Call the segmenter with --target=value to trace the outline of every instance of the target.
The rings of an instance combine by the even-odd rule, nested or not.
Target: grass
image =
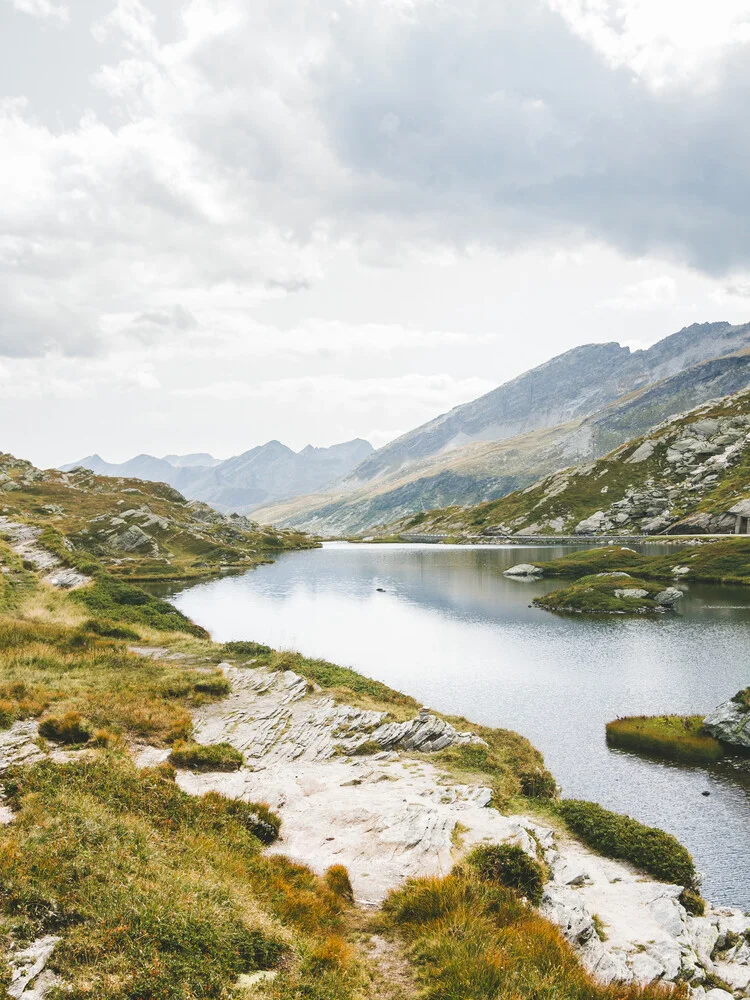
[[[227,998],[229,987],[239,974],[276,966],[293,950],[324,950],[330,937],[343,932],[342,903],[326,884],[305,868],[280,857],[264,857],[260,843],[237,812],[237,803],[212,794],[198,799],[179,791],[169,766],[137,771],[126,755],[102,751],[96,759],[63,765],[46,762],[11,772],[5,785],[17,817],[12,825],[0,832],[0,898],[6,926],[22,941],[50,932],[63,936],[49,964],[64,979],[64,996],[113,1000]],[[314,989],[314,975],[298,971],[308,990]]]
[[[543,568],[545,577],[565,577],[579,580],[583,577],[602,572],[624,571],[643,580],[672,580],[676,566],[686,566],[688,571],[683,578],[688,581],[750,585],[750,536],[737,536],[724,539],[707,540],[699,545],[677,546],[669,554],[649,556],[634,552],[625,547],[613,545],[601,546],[582,552],[576,552],[548,562],[535,564]]]
[[[195,624],[168,602],[147,593],[133,584],[106,575],[98,577],[93,584],[75,591],[71,597],[97,616],[169,632],[181,631],[193,636],[208,637],[206,631]]]
[[[162,745],[189,738],[192,728],[190,709],[211,700],[226,689],[226,680],[220,671],[209,673],[186,666],[146,659],[129,653],[122,642],[102,638],[78,628],[37,621],[5,618],[0,620],[0,725],[7,727],[17,720],[37,717],[48,711],[58,718],[75,712],[94,729],[108,729],[132,738]]]
[[[243,754],[229,743],[205,744],[180,742],[174,745],[168,760],[176,767],[197,771],[205,771],[228,772],[239,770],[244,762]]]
[[[704,731],[702,716],[685,716],[663,715],[659,716],[640,716],[620,718],[606,725],[606,736],[608,745],[615,747],[651,754],[685,763],[712,764],[722,757],[723,749],[720,742]]]
[[[649,827],[627,816],[608,811],[597,804],[580,800],[564,800],[558,804],[558,812],[570,830],[589,847],[608,857],[629,861],[639,869],[659,880],[697,891],[698,882],[693,859],[685,847],[673,836],[660,829]]]
[[[528,899],[533,905],[541,904],[546,873],[543,866],[537,861],[529,856],[520,846],[511,844],[484,844],[476,846],[467,856],[464,863],[474,870],[481,880],[516,891],[520,896]]]
[[[384,927],[404,940],[420,981],[422,1000],[650,1000],[668,995],[665,987],[653,986],[600,985],[584,970],[558,930],[520,899],[515,891],[485,882],[474,875],[410,880],[403,888],[391,894],[383,905]],[[684,997],[684,986],[671,996]]]
[[[663,613],[664,609],[654,600],[663,587],[619,572],[614,576],[591,575],[582,577],[574,583],[566,587],[552,591],[533,600],[534,605],[546,610],[585,613],[612,614],[628,614]],[[628,590],[639,590],[645,592],[645,596],[633,596],[622,593]]]

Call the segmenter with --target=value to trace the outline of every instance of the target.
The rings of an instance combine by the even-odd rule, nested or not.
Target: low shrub
[[[193,689],[198,693],[215,697],[224,697],[230,694],[232,689],[230,683],[225,677],[217,675],[213,675],[193,681]]]
[[[138,770],[127,755],[105,752],[77,764],[43,763],[9,770],[6,781],[16,821],[0,831],[0,910],[35,936],[56,933],[62,938],[55,951],[54,968],[62,980],[60,995],[115,1000],[226,1000],[239,974],[276,967],[289,951],[290,929],[303,954],[318,954],[321,965],[337,963],[337,946],[325,944],[330,937],[342,934],[341,908],[323,881],[308,869],[277,857],[267,857],[241,820],[246,804],[218,796],[193,797],[179,790],[171,766]],[[317,997],[315,977],[311,969],[299,975],[300,996]]]
[[[697,890],[697,878],[693,860],[689,852],[675,837],[657,828],[649,827],[627,816],[611,812],[597,804],[580,800],[564,800],[558,804],[558,811],[572,832],[588,845],[608,857],[626,860],[648,874],[662,881],[682,886],[687,889]]]
[[[85,721],[80,713],[74,711],[70,711],[60,715],[49,715],[41,721],[39,727],[39,734],[47,739],[66,744],[80,744],[88,742],[92,735],[92,730],[89,724]]]
[[[529,856],[519,845],[509,844],[483,844],[474,848],[467,856],[466,863],[475,870],[481,879],[516,891],[536,906],[541,903],[546,874],[542,864]]]
[[[173,748],[168,759],[170,763],[177,767],[198,771],[221,771],[228,772],[238,770],[242,767],[244,760],[243,754],[229,743],[223,742],[216,744],[203,744],[178,742]]]
[[[348,903],[354,902],[354,895],[352,886],[346,866],[340,865],[330,866],[323,877],[329,889],[338,897]]]
[[[701,897],[699,893],[691,889],[685,888],[680,895],[679,900],[688,913],[694,916],[703,916],[705,912],[705,900]]]
[[[102,573],[90,586],[79,588],[70,595],[71,599],[82,604],[97,617],[104,617],[111,620],[150,627],[162,631],[178,631],[202,638],[207,638],[208,634],[202,627],[198,626],[168,602],[147,593],[138,587]]]
[[[271,647],[254,641],[230,641],[222,645],[221,650],[222,654],[229,656],[247,656],[254,657],[270,655],[273,651]]]
[[[620,718],[606,725],[606,738],[609,746],[653,754],[669,759],[687,763],[712,764],[723,756],[721,743],[703,730],[703,716],[639,716]]]

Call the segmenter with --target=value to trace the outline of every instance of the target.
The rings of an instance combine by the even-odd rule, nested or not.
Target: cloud
[[[448,374],[425,375],[412,374],[388,378],[352,378],[334,373],[327,376],[307,376],[272,380],[255,384],[241,381],[220,381],[189,389],[178,390],[177,394],[196,398],[202,397],[226,401],[242,399],[268,400],[281,405],[296,404],[310,412],[320,408],[335,409],[344,403],[358,411],[386,405],[390,402],[404,403],[438,412],[475,398],[494,388],[495,383],[478,377],[458,378]]]
[[[622,290],[621,294],[604,300],[599,304],[601,308],[605,308],[617,310],[650,310],[655,307],[672,305],[677,300],[677,281],[669,275],[661,275],[652,278],[648,278],[629,285]]]
[[[107,355],[130,339],[152,353],[228,351],[306,355],[448,343],[449,334],[378,328],[357,332],[305,319],[285,334],[255,320],[254,311],[272,299],[307,295],[342,251],[378,266],[396,267],[409,256],[487,247],[510,253],[533,245],[571,252],[585,241],[599,241],[627,256],[659,255],[720,276],[750,267],[745,213],[750,139],[745,123],[750,77],[749,44],[739,0],[701,49],[704,18],[679,7],[680,30],[669,32],[664,0],[650,17],[641,0],[616,5],[608,0],[468,0],[458,5],[429,0],[383,4],[352,0],[241,3],[237,0],[183,0],[168,40],[150,0],[117,0],[93,26],[106,58],[91,66],[91,83],[107,112],[64,127],[39,120],[35,108],[17,95],[0,103],[0,186],[13,192],[0,206],[0,355],[33,357],[47,354]],[[60,21],[66,8],[49,0],[13,0],[15,8]],[[649,289],[625,293],[624,308],[649,299]],[[660,26],[658,47],[649,42],[648,24]],[[64,76],[49,84],[64,90]]]
[[[41,19],[56,21],[63,23],[69,21],[69,7],[65,4],[54,3],[50,0],[9,0],[12,6],[19,11]]]

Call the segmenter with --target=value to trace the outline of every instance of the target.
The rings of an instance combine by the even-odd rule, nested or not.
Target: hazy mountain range
[[[185,455],[169,455],[162,458],[141,454],[123,463],[108,463],[96,454],[61,467],[64,472],[80,466],[101,475],[168,483],[188,498],[202,500],[221,510],[249,513],[262,504],[326,488],[349,473],[373,452],[372,446],[361,438],[326,448],[306,447],[298,453],[275,440],[223,461],[204,453]]]
[[[717,322],[691,325],[644,350],[633,351],[614,342],[579,346],[505,383],[480,398],[452,409],[375,451],[368,442],[358,439],[328,448],[308,447],[297,453],[275,440],[222,462],[207,454],[155,457],[143,454],[116,466],[94,455],[75,463],[100,474],[167,482],[188,497],[205,501],[222,510],[252,513],[258,521],[327,535],[364,533],[420,512],[453,506],[465,507],[500,498],[535,482],[541,477],[584,460],[595,460],[673,415],[750,386],[750,326]]]
[[[335,486],[315,495],[263,506],[255,514],[261,520],[325,534],[360,533],[418,512],[453,505],[470,505],[501,497],[534,482],[542,476],[582,460],[596,459],[663,420],[708,400],[735,392],[750,384],[750,324],[736,326],[720,322],[691,325],[645,350],[633,352],[615,343],[584,345],[556,357],[470,403],[464,404],[408,433],[373,453]]]

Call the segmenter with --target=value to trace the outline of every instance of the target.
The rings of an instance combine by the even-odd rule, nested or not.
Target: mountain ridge
[[[650,347],[651,371],[667,373],[657,381],[641,374],[625,382],[626,391],[588,414],[579,412],[570,417],[570,406],[557,410],[568,418],[557,425],[545,426],[543,420],[520,434],[489,442],[474,441],[457,448],[397,465],[392,469],[370,477],[371,464],[391,446],[379,450],[328,494],[296,498],[290,502],[260,507],[257,514],[271,523],[327,534],[360,534],[413,513],[453,504],[473,504],[497,498],[536,481],[539,477],[579,461],[598,458],[636,434],[673,415],[711,398],[726,395],[750,384],[750,324],[734,326],[724,322],[691,325]],[[641,371],[644,351],[631,353],[625,348],[609,344],[578,347],[530,372],[558,371],[561,357],[565,366],[573,359],[607,356],[637,358]],[[429,428],[475,404],[485,405],[502,387],[471,403],[462,405],[423,426]],[[721,350],[720,356],[691,361],[710,350]],[[680,370],[680,364],[686,360],[692,363]],[[680,360],[680,344],[686,347]],[[739,344],[733,353],[726,349]]]
[[[197,455],[157,457],[142,453],[122,463],[108,463],[97,454],[60,467],[65,472],[81,466],[100,475],[121,478],[137,478],[153,482],[165,482],[188,497],[210,503],[217,508],[244,514],[251,512],[262,503],[324,488],[346,475],[373,451],[372,446],[360,437],[325,448],[308,445],[297,453],[276,439],[225,460],[218,460],[206,455],[214,464],[210,465],[193,464],[192,460],[203,456]]]

